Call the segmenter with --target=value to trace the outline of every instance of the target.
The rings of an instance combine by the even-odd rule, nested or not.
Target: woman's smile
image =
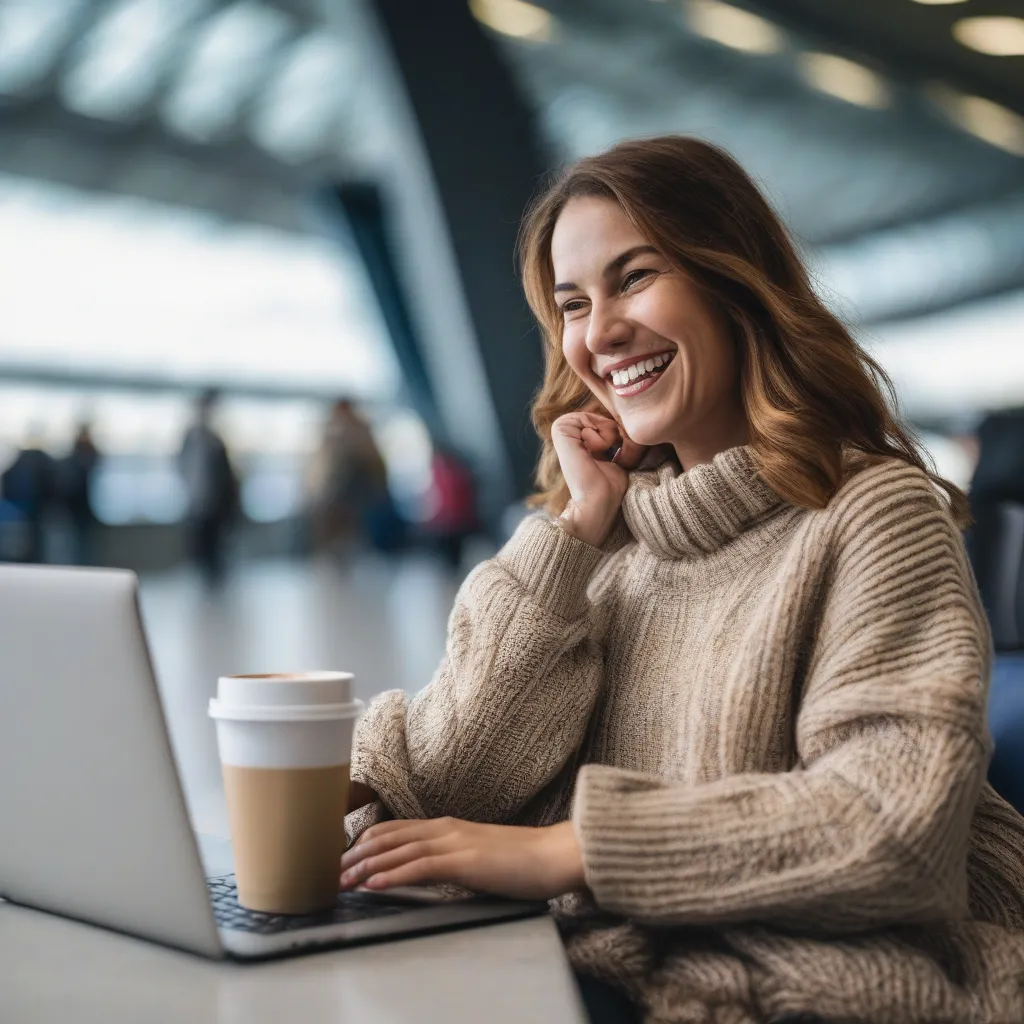
[[[617,364],[616,368],[604,374],[605,378],[609,381],[615,394],[623,398],[633,397],[649,390],[658,382],[674,358],[675,352],[666,352],[651,356],[640,357],[625,365]]]

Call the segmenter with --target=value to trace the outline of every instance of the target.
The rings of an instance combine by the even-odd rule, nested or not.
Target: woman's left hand
[[[342,858],[341,889],[350,889],[360,884],[373,891],[398,886],[450,883],[479,892],[521,899],[547,899],[585,886],[580,849],[570,822],[546,827],[516,827],[473,823],[452,818],[385,821],[366,830]]]

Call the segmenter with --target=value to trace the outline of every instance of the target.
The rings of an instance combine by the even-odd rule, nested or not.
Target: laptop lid
[[[177,773],[138,609],[136,576],[125,571],[16,566],[0,567],[0,897],[210,956],[222,955],[203,873]]]

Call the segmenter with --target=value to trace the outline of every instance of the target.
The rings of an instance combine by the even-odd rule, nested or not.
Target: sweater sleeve
[[[398,689],[376,696],[356,728],[351,776],[374,789],[391,812],[403,818],[450,815],[476,821],[507,822],[562,769],[581,743],[599,687],[603,661],[600,648],[592,635],[592,614],[586,588],[605,552],[575,539],[542,517],[530,516],[496,557],[478,566],[463,583],[450,616],[445,656],[429,685],[412,699]]]
[[[577,781],[573,821],[582,847],[586,878],[599,906],[661,925],[759,921],[840,930],[967,917],[967,858],[972,817],[990,754],[983,714],[989,665],[988,635],[958,532],[924,474],[904,468],[865,471],[865,481],[846,488],[823,549],[828,562],[821,617],[795,721],[796,767],[783,773],[744,773],[693,786],[596,764],[583,768]]]

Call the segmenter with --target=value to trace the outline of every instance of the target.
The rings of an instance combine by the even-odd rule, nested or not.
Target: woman
[[[595,1019],[747,1023],[786,1020],[947,1024],[1024,1021],[1024,821],[983,783],[990,748],[984,721],[990,642],[957,527],[967,519],[964,495],[927,471],[918,448],[892,415],[886,377],[816,297],[790,239],[750,179],[725,153],[693,138],[667,137],[626,143],[574,165],[535,202],[523,227],[522,258],[526,293],[548,341],[546,378],[533,412],[544,443],[539,478],[550,517],[530,516],[503,550],[467,578],[452,613],[446,657],[431,684],[410,702],[397,691],[376,698],[359,727],[352,767],[359,803],[379,797],[348,820],[360,839],[343,859],[343,887],[448,882],[509,896],[555,897],[567,947]]]

